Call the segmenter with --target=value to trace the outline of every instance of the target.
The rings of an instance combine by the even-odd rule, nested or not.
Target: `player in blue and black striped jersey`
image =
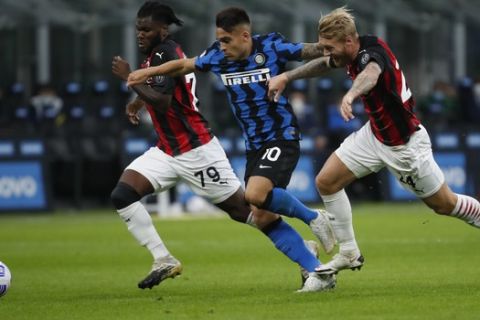
[[[219,76],[227,90],[232,109],[243,131],[247,151],[260,149],[267,143],[275,140],[294,141],[300,139],[300,133],[296,118],[287,99],[283,97],[275,105],[266,98],[266,83],[270,77],[282,72],[285,68],[286,62],[292,60],[301,60],[302,44],[289,43],[278,33],[272,33],[265,35],[256,35],[251,38],[252,44],[251,53],[244,57],[233,44],[233,38],[227,31],[219,32],[219,39],[201,55],[196,58],[195,65],[196,69],[202,71],[210,71]],[[232,60],[240,56],[242,60]]]
[[[311,59],[321,56],[322,51],[318,44],[292,43],[276,32],[265,35],[251,35],[250,19],[245,11],[239,8],[227,8],[216,15],[216,41],[206,51],[196,58],[171,61],[160,66],[135,71],[129,75],[128,84],[133,85],[143,82],[150,77],[156,75],[177,76],[195,71],[211,71],[219,77],[227,89],[230,105],[243,131],[247,153],[245,180],[246,187],[245,198],[252,206],[256,220],[261,220],[264,210],[300,219],[310,226],[328,254],[332,251],[335,243],[326,212],[310,210],[285,190],[298,161],[300,153],[299,142],[301,136],[296,118],[287,99],[283,96],[276,102],[269,101],[267,82],[270,78],[283,72],[288,61],[296,60]],[[316,280],[308,278],[303,289],[307,292]],[[275,243],[280,247],[283,238],[289,235],[280,233]],[[323,280],[333,284],[333,278]],[[292,248],[283,248],[284,253]]]

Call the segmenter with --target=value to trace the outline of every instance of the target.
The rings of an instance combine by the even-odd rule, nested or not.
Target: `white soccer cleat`
[[[336,284],[336,278],[334,274],[328,275],[320,275],[314,272],[308,274],[309,275],[304,284],[302,288],[295,292],[301,293],[310,292],[316,292],[329,290],[335,288]]]
[[[335,246],[336,242],[334,235],[333,230],[330,223],[330,219],[333,219],[333,216],[324,210],[317,210],[318,214],[317,218],[313,219],[310,223],[310,227],[312,231],[318,239],[323,248],[327,254],[331,254]]]
[[[478,218],[478,219],[466,222],[470,225],[477,228],[480,228],[480,218]]]
[[[158,284],[168,278],[174,278],[182,273],[183,268],[181,264],[177,259],[170,255],[162,258],[155,260],[152,266],[151,272],[143,280],[138,283],[138,287],[142,289],[148,288],[150,289]]]
[[[347,269],[356,270],[356,269],[360,270],[364,263],[364,258],[359,251],[350,255],[346,255],[342,253],[339,253],[334,256],[332,260],[327,263],[322,265],[316,269],[316,272],[321,275],[328,275],[335,274],[342,270]]]
[[[312,240],[304,240],[305,245],[310,252],[318,259],[319,257],[319,246],[317,242]],[[305,283],[305,282],[309,276],[309,274],[308,270],[307,270],[302,267],[300,267],[301,276],[302,280],[302,287]]]

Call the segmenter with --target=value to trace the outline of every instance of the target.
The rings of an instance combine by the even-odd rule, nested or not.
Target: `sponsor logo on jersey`
[[[259,69],[241,72],[225,74],[221,74],[221,78],[225,86],[231,86],[247,84],[254,83],[266,82],[270,77],[270,68],[263,68]]]

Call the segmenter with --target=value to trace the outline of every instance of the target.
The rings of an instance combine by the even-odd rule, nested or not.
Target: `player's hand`
[[[142,84],[145,83],[150,76],[148,73],[149,72],[145,69],[140,69],[132,72],[128,75],[127,84],[130,87],[134,85]]]
[[[119,56],[114,56],[112,60],[112,73],[119,77],[121,79],[126,81],[131,70],[128,62]]]
[[[355,98],[351,95],[348,92],[343,98],[341,103],[340,110],[341,115],[343,119],[347,122],[355,118],[352,111],[352,104]]]
[[[144,102],[142,100],[136,99],[135,100],[127,104],[126,109],[126,114],[128,118],[129,122],[135,125],[138,125],[140,120],[138,113],[140,109],[144,106]]]
[[[268,97],[269,99],[275,101],[273,102],[278,102],[280,98],[282,93],[285,89],[288,82],[288,78],[285,73],[276,76],[268,80],[267,85],[268,83]]]

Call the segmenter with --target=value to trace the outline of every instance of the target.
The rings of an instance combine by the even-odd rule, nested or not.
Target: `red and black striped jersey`
[[[156,76],[148,79],[146,83],[159,92],[166,94],[172,95],[172,102],[166,112],[162,112],[159,108],[154,105],[147,104],[147,109],[151,117],[156,132],[158,137],[157,147],[166,153],[173,156],[179,155],[207,143],[212,139],[213,135],[207,121],[199,112],[197,107],[198,103],[198,99],[195,95],[195,90],[196,80],[195,75],[192,73],[182,76],[173,78],[165,76]],[[165,41],[156,46],[142,64],[142,68],[159,65],[171,60],[187,58],[186,57],[179,44],[170,39],[166,39]]]
[[[367,94],[361,96],[367,112],[372,130],[376,138],[385,145],[392,146],[402,145],[408,142],[410,137],[417,129],[420,123],[413,110],[415,102],[411,92],[407,84],[403,73],[396,58],[387,44],[380,39],[374,36],[361,36],[359,53],[354,61],[349,65],[347,65],[347,71],[351,78],[354,80],[370,61],[375,61],[381,68],[382,72],[375,87]]]

